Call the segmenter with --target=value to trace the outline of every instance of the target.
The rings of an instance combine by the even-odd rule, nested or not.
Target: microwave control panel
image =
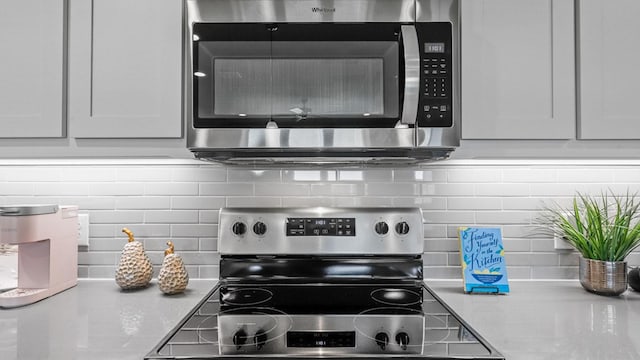
[[[420,74],[420,97],[417,120],[418,126],[431,127],[451,127],[453,123],[453,87],[452,72],[453,68],[452,55],[452,25],[448,22],[432,22],[428,23],[416,23],[416,27],[419,44],[421,69]]]

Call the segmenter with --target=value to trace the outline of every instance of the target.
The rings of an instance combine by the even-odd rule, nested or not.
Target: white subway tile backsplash
[[[56,182],[60,181],[61,168],[57,167],[41,166],[43,167],[19,166],[8,166],[3,168],[4,174],[4,178],[9,182]]]
[[[421,195],[420,185],[416,184],[404,183],[366,183],[365,186],[365,194],[371,196],[416,196]]]
[[[171,230],[170,237],[211,237],[215,236],[218,232],[218,224],[173,224],[171,226]]]
[[[350,197],[330,197],[324,196],[320,197],[316,196],[310,197],[282,197],[282,207],[316,207],[321,206],[334,207],[343,206],[350,207],[355,206],[354,198]]]
[[[232,183],[237,182],[279,182],[282,180],[281,171],[279,170],[271,170],[241,169],[228,169],[228,182]]]
[[[116,178],[118,182],[169,182],[172,180],[173,174],[171,167],[159,166],[135,166],[127,166],[117,167],[116,172]]]
[[[491,167],[481,168],[471,167],[473,168],[457,169],[449,169],[447,173],[447,179],[449,183],[469,183],[473,184],[478,183],[500,183],[502,180],[502,169],[498,167]]]
[[[227,181],[227,169],[212,165],[205,167],[199,167],[189,166],[174,168],[171,177],[172,181],[177,182],[223,182]]]
[[[88,267],[88,278],[105,279],[115,279],[116,265],[110,266],[101,266],[91,264],[93,265]]]
[[[90,214],[89,247],[80,249],[79,277],[112,278],[127,236],[121,232],[122,226],[130,227],[137,239],[143,242],[157,274],[167,240],[173,240],[192,277],[215,278],[219,275],[217,240],[219,210],[226,206],[255,207],[359,206],[400,207],[422,207],[424,216],[425,278],[460,278],[458,226],[500,226],[503,230],[510,279],[550,278],[561,279],[577,277],[577,251],[555,251],[552,238],[540,220],[541,210],[548,205],[569,206],[577,190],[597,195],[610,189],[617,193],[640,191],[640,167],[629,165],[578,165],[564,166],[539,164],[530,166],[454,164],[437,163],[407,168],[304,169],[246,168],[204,163],[200,165],[189,164],[159,165],[82,165],[0,166],[0,205],[49,203],[79,205],[81,213]],[[640,265],[640,250],[628,257],[631,265]]]
[[[525,197],[502,197],[502,209],[507,210],[536,210],[543,209],[545,205],[544,200],[539,198]]]
[[[319,182],[324,181],[333,182],[337,181],[337,170],[283,170],[283,182]]]
[[[574,280],[578,278],[578,268],[574,266],[536,266],[532,267],[531,274],[531,278],[536,279],[561,279]]]
[[[505,237],[503,234],[503,242],[505,250],[510,253],[515,252],[531,252],[532,248],[531,249],[532,241],[528,239],[520,239]]]
[[[125,211],[105,210],[95,210],[90,212],[90,216],[89,220],[91,224],[111,224],[132,223],[144,223],[144,210]],[[81,211],[84,209],[80,209]]]
[[[447,200],[447,210],[500,210],[502,207],[502,198],[495,198],[485,197],[481,198],[465,197],[448,197]]]
[[[633,183],[637,185],[640,181],[640,168],[636,167],[632,168],[624,167],[618,170],[613,171],[613,181],[617,183]]]
[[[281,201],[282,201],[280,197],[257,197],[249,196],[245,197],[235,196],[233,197],[228,197],[226,203],[226,207],[280,207]]]
[[[2,197],[11,196],[31,196],[35,195],[35,183],[22,183],[18,182],[14,183],[7,182],[9,183],[3,183],[0,187],[0,193]],[[10,204],[13,202],[7,202]]]
[[[195,224],[199,223],[199,214],[197,210],[151,210],[145,212],[144,217],[144,223],[158,223],[181,224],[185,223],[190,224]]]
[[[36,183],[32,194],[36,196],[46,195],[47,196],[89,196],[89,185],[86,183],[73,183],[69,182],[61,183],[55,183]]]
[[[393,169],[378,170],[380,169],[364,169],[362,170],[342,170],[338,171],[338,180],[342,182],[362,181],[367,182],[393,182]]]
[[[199,188],[200,189],[199,194],[205,196],[246,196],[254,194],[254,184],[248,183],[200,183]]]
[[[422,184],[422,194],[432,196],[474,196],[475,194],[474,184],[465,184],[459,183],[455,184],[443,183],[435,183],[433,184]]]
[[[219,220],[219,210],[201,210],[200,209],[199,214],[198,222],[202,224],[217,224]]]
[[[226,206],[226,198],[223,196],[173,196],[169,199],[171,204],[170,208],[176,210],[186,210],[190,209],[197,210],[217,210]]]
[[[260,196],[310,196],[310,184],[270,183],[256,183],[255,186],[255,195]],[[249,193],[244,195],[250,195]]]
[[[171,235],[171,227],[177,225],[161,224],[124,224],[120,225],[113,225],[113,235],[117,237],[119,236],[126,239],[127,235],[122,232],[122,228],[125,227],[132,231],[136,239],[142,240],[143,238],[162,237],[168,239]]]
[[[507,167],[503,169],[503,181],[506,183],[536,183],[540,182],[545,183],[553,183],[557,182],[557,169],[546,169],[538,167],[517,168]]]
[[[511,184],[504,183],[500,184],[474,184],[475,194],[478,196],[487,196],[496,197],[494,196],[507,197],[512,196],[519,197],[525,194],[529,194],[529,184]]]
[[[472,211],[439,211],[425,210],[423,212],[423,216],[426,223],[435,224],[464,224],[460,226],[467,226],[475,224],[475,219],[476,213]]]
[[[60,181],[65,182],[65,181],[84,182],[99,182],[103,183],[116,181],[116,167],[101,167],[79,166],[69,166],[60,168]]]
[[[118,210],[138,210],[161,209],[170,209],[171,205],[171,198],[166,196],[127,196],[123,197],[115,197],[115,208]]]
[[[110,182],[112,183],[93,183],[89,184],[89,196],[138,196],[145,193],[144,191],[145,185],[142,183],[116,183]]]
[[[434,238],[439,239],[446,238],[447,236],[447,226],[445,225],[440,225],[425,223],[423,226],[424,237],[429,241],[429,239]]]
[[[312,184],[310,189],[311,196],[363,196],[365,190],[363,184],[348,184],[333,183],[329,184]]]
[[[199,242],[197,238],[188,238],[173,237],[169,238],[150,238],[144,239],[144,247],[146,251],[163,251],[168,248],[167,242],[170,241],[172,242],[174,246],[175,252],[181,256],[183,252],[188,251],[199,251]]]
[[[532,217],[532,212],[524,211],[478,211],[476,214],[476,223],[479,225],[491,225],[514,224],[530,224]]]
[[[415,169],[398,169],[394,170],[394,182],[447,182],[447,170],[434,168],[429,170]]]
[[[199,250],[202,251],[217,251],[218,247],[217,245],[218,239],[213,237],[201,237],[198,239],[199,245]]]
[[[147,195],[184,196],[194,196],[198,195],[199,188],[197,183],[148,183],[144,185],[144,194]]]

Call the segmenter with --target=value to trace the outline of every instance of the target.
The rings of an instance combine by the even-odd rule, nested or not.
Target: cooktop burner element
[[[267,289],[255,288],[241,288],[221,293],[221,302],[231,305],[242,305],[246,306],[251,305],[258,305],[264,303],[268,301],[273,297],[273,293]]]
[[[381,288],[375,290],[371,292],[371,297],[376,301],[382,304],[389,305],[413,305],[418,304],[422,302],[421,294],[410,290],[404,289],[397,289]]]
[[[396,358],[411,359],[505,359],[485,341],[430,290],[424,283],[422,258],[424,238],[421,211],[415,208],[349,208],[273,209],[222,209],[219,222],[220,282],[145,358],[150,359],[196,358],[201,359],[237,359],[241,358],[300,359]]]

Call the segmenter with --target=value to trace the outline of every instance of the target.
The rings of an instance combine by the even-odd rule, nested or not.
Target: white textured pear
[[[185,290],[189,280],[189,276],[182,259],[180,256],[174,253],[174,246],[172,242],[168,240],[167,244],[169,248],[165,250],[165,255],[162,266],[159,273],[158,280],[159,287],[162,292],[168,294],[174,294],[182,292]]]
[[[133,233],[126,227],[121,230],[128,235],[128,243],[124,246],[116,273],[115,279],[117,284],[123,289],[127,290],[145,287],[148,285],[152,277],[152,265],[147,255],[144,250],[142,243],[134,240]]]

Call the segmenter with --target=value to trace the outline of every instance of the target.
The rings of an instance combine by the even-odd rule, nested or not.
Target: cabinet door
[[[182,0],[70,0],[69,57],[69,87],[70,135],[79,138],[176,138],[182,136],[181,91],[182,49]]]
[[[580,112],[578,129],[579,139],[640,139],[640,112],[638,106],[640,91],[640,48],[637,44],[640,36],[640,3],[636,0],[582,0],[578,2],[579,60],[579,80]]]
[[[467,139],[570,139],[575,137],[575,116],[574,11],[573,0],[461,0],[462,86],[462,138]]]
[[[3,1],[0,5],[0,137],[64,137],[65,108],[64,103],[64,62],[65,8],[66,0],[21,0],[19,1]]]

